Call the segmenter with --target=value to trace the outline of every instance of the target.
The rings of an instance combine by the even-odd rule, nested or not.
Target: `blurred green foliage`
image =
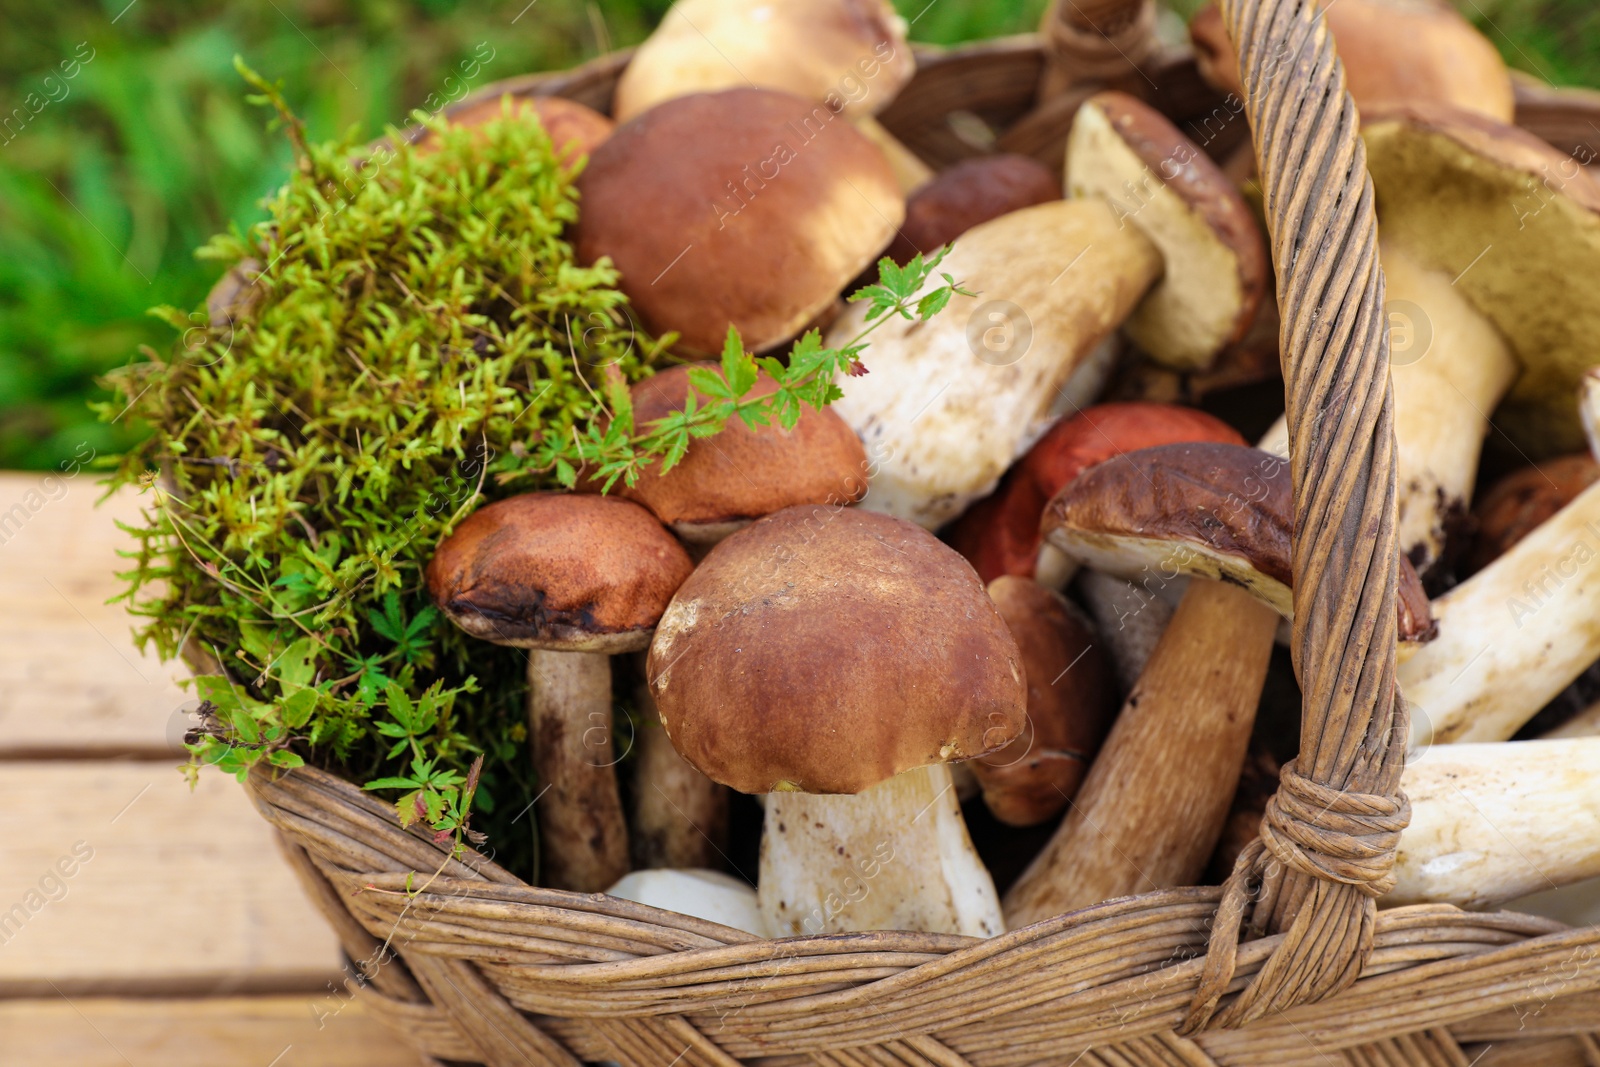
[[[288,160],[288,147],[248,106],[230,60],[236,52],[283,84],[316,140],[336,136],[356,124],[366,136],[403,121],[412,109],[501,77],[567,66],[643,38],[669,0],[477,0],[115,0],[42,4],[0,0],[4,28],[0,35],[0,467],[51,467],[86,443],[103,453],[128,445],[130,428],[97,424],[85,407],[97,376],[128,361],[142,344],[165,348],[171,329],[143,314],[152,305],[198,306],[219,269],[195,260],[191,251],[233,220],[246,225],[262,217],[258,201],[277,183]],[[1591,0],[1460,0],[1515,65],[1562,84],[1600,84],[1600,7]],[[1024,31],[1035,27],[1046,0],[897,0],[919,40],[949,42]],[[494,55],[467,84],[460,67],[486,45]],[[1200,0],[1172,0],[1185,13]]]

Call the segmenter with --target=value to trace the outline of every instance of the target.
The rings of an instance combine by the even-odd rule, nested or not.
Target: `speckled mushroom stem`
[[[637,737],[631,845],[636,868],[723,868],[728,863],[725,854],[729,800],[727,788],[709,780],[679,755],[661,724],[648,684],[639,685],[636,692],[641,717],[646,720]]]
[[[1278,613],[1246,591],[1225,583],[1195,579],[1191,584],[1115,723],[1067,817],[1050,842],[1007,893],[1004,902],[1006,923],[1015,928],[1108,899],[1167,887],[1195,884],[1219,839],[1243,763],[1278,624]]]
[[[971,843],[947,764],[909,770],[856,795],[812,795],[795,791],[767,794],[757,899],[772,937],[876,930],[912,930],[989,937],[1003,932],[1004,924],[993,880]]]
[[[539,792],[536,807],[540,837],[541,882],[552,887],[583,892],[601,892],[628,872],[628,836],[614,768],[617,757],[612,744],[612,692],[609,656],[602,653],[529,649],[529,739]]]

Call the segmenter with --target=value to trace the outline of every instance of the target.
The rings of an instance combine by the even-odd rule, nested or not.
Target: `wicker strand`
[[[1041,89],[1041,98],[1052,97],[1082,83],[1114,81],[1137,73],[1156,51],[1155,25],[1157,8],[1154,0],[1053,0],[1041,23],[1040,32],[1050,57],[1051,71]]]
[[[1395,682],[1397,565],[1395,458],[1382,273],[1376,250],[1376,219],[1356,113],[1331,39],[1312,0],[1222,0],[1231,38],[1244,43],[1240,58],[1278,279],[1295,502],[1294,580],[1297,600],[1292,649],[1304,696],[1301,757],[1268,810],[1261,846],[1247,850],[1228,881],[1207,958],[1207,972],[1184,1026],[1189,1033],[1211,1023],[1229,1028],[1335,993],[1354,981],[1372,947],[1376,897],[1391,886],[1395,848],[1410,811],[1399,789],[1407,716]],[[1287,937],[1251,983],[1219,1014],[1212,1016],[1231,977],[1236,940],[1281,931]]]

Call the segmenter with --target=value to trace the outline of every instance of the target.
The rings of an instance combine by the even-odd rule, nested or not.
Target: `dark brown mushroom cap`
[[[754,428],[735,418],[715,437],[693,440],[681,462],[662,475],[657,464],[643,472],[634,486],[614,488],[615,494],[645,505],[663,522],[690,541],[715,540],[722,531],[789,506],[810,503],[844,504],[858,501],[867,492],[867,459],[859,438],[833,410],[805,408],[792,431],[776,423]],[[636,383],[631,390],[636,425],[641,426],[683,409],[689,386],[689,366],[677,366]],[[778,384],[763,372],[749,395],[759,397],[775,392]]]
[[[818,313],[886,246],[904,217],[904,202],[884,154],[845,120],[821,104],[771,90],[737,89],[677,97],[622,125],[595,152],[577,185],[582,197],[574,241],[580,261],[590,264],[607,255],[622,274],[621,287],[653,333],[679,332],[683,347],[702,353],[720,352],[730,323],[738,328],[748,348],[762,350],[784,341]]]
[[[674,597],[651,645],[647,671],[663,724],[679,753],[711,779],[750,794],[794,789],[811,793],[857,793],[909,769],[979,756],[1008,744],[1025,725],[1026,687],[1017,645],[973,570],[961,557],[920,527],[882,514],[851,508],[803,505],[769,515],[718,544]]]
[[[644,648],[672,596],[693,568],[686,551],[647,510],[631,502],[588,494],[532,493],[505,499],[475,511],[438,546],[426,572],[428,589],[443,612],[467,633],[484,640],[517,647],[614,653]]]
[[[1002,822],[1015,826],[1033,826],[1060,813],[1074,796],[1109,729],[1117,708],[1116,686],[1109,663],[1097,645],[1093,628],[1063,596],[1025,577],[1003,576],[990,583],[988,592],[1016,640],[1023,662],[1028,694],[1027,727],[1009,746],[970,763],[991,812]]]
[[[915,190],[906,201],[906,220],[884,255],[901,265],[919,253],[931,253],[978,225],[1017,210],[1062,198],[1062,182],[1056,173],[1030,157],[1013,154],[1000,154],[965,160],[944,171]]]
[[[578,102],[559,97],[540,96],[513,99],[510,103],[511,115],[521,118],[534,116],[541,124],[558,156],[571,159],[589,155],[610,136],[615,124],[606,116]],[[448,109],[444,116],[451,125],[475,129],[504,116],[504,97],[486,97]],[[418,154],[426,154],[437,150],[437,139],[431,130],[422,127],[415,143]]]
[[[1163,253],[1167,270],[1126,326],[1129,335],[1161,363],[1185,369],[1206,368],[1224,346],[1242,339],[1256,318],[1270,277],[1266,244],[1255,217],[1237,187],[1203,151],[1156,109],[1126,93],[1106,90],[1088,99],[1075,119],[1067,164],[1067,183],[1072,196],[1103,195],[1117,207],[1120,218],[1142,230]]]
[[[1289,618],[1293,612],[1291,546],[1293,515],[1289,461],[1256,448],[1220,443],[1188,443],[1153,447],[1121,455],[1086,471],[1064,489],[1047,506],[1041,528],[1049,543],[1096,569],[1133,580],[1156,575],[1167,581],[1181,574],[1237,584]],[[1398,600],[1402,641],[1430,640],[1435,631],[1421,583],[1409,561],[1401,559]]]
[[[1478,501],[1473,510],[1478,527],[1469,558],[1469,571],[1475,572],[1488,566],[1558,512],[1600,478],[1600,464],[1586,452],[1560,457],[1515,471],[1503,477]]]

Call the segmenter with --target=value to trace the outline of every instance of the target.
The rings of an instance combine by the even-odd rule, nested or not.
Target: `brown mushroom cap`
[[[1141,229],[1163,254],[1166,272],[1125,324],[1126,333],[1160,363],[1181,369],[1207,368],[1223,347],[1242,338],[1252,325],[1266,290],[1269,269],[1266,247],[1255,218],[1236,186],[1202,151],[1154,108],[1123,92],[1102,92],[1090,98],[1078,112],[1069,141],[1066,180],[1072,197],[1103,196],[1112,203],[1120,219]]]
[[[957,163],[914,191],[907,200],[905,223],[884,255],[902,265],[919,253],[931,253],[980,224],[1020,209],[1062,198],[1061,182],[1053,171],[1030,157],[1012,154],[977,157]]]
[[[909,80],[916,66],[906,38],[906,23],[885,0],[675,0],[654,33],[636,51],[618,81],[612,112],[623,122],[662,102],[682,95],[751,85],[792,93],[853,116],[873,114],[882,109]]]
[[[1471,111],[1505,122],[1512,122],[1515,106],[1513,87],[1508,70],[1493,44],[1452,6],[1439,0],[1318,0],[1345,69],[1347,86],[1360,111],[1410,103],[1440,103]],[[1236,53],[1216,4],[1201,9],[1190,21],[1190,33],[1202,77],[1220,91],[1243,98]]]
[[[1026,578],[1003,576],[989,584],[988,592],[1018,644],[1028,685],[1027,729],[1006,747],[971,763],[989,809],[1001,822],[1014,826],[1033,826],[1058,814],[1074,796],[1117,711],[1116,685],[1109,662],[1098,647],[1092,625],[1061,595]]]
[[[750,794],[792,789],[810,793],[857,793],[910,769],[980,756],[1010,742],[1025,725],[1026,685],[1017,645],[976,575],[961,557],[921,528],[885,515],[852,508],[802,505],[763,518],[717,545],[683,586],[662,618],[648,658],[648,675],[663,723],[679,754],[713,780]]]
[[[1586,442],[1573,398],[1584,372],[1596,362],[1595,338],[1600,335],[1600,302],[1594,298],[1594,280],[1600,276],[1600,185],[1579,163],[1526,131],[1452,108],[1415,106],[1368,114],[1363,128],[1384,245],[1402,249],[1423,267],[1442,273],[1499,332],[1523,369],[1495,417],[1495,424],[1534,460],[1582,449]]]
[[[586,494],[530,493],[502,500],[475,511],[438,546],[426,572],[427,587],[442,611],[465,632],[487,641],[516,647],[613,653],[642,649],[675,591],[693,568],[686,551],[646,509],[627,501]]]
[[[1498,480],[1473,508],[1478,527],[1469,559],[1469,571],[1475,572],[1484,568],[1509,550],[1540,525],[1553,516],[1600,478],[1600,465],[1588,453],[1558,457],[1514,472]]]
[[[690,543],[713,542],[753,519],[799,503],[840,504],[858,501],[867,491],[867,460],[860,440],[833,410],[805,408],[792,431],[776,423],[754,428],[735,418],[714,438],[693,440],[681,462],[664,474],[651,466],[631,488],[619,482],[613,493],[642,504]],[[636,383],[631,390],[636,425],[641,426],[683,409],[689,386],[689,366],[677,366]],[[758,397],[774,393],[778,384],[762,371],[749,396]]]
[[[1158,446],[1124,454],[1084,472],[1049,502],[1041,527],[1051,544],[1095,569],[1134,581],[1153,573],[1168,581],[1181,574],[1238,584],[1286,617],[1293,617],[1291,533],[1293,520],[1291,476],[1288,461],[1256,448],[1218,443],[1195,443]],[[1400,641],[1426,641],[1435,634],[1427,599],[1415,570],[1402,556],[1398,594]]]
[[[571,159],[591,155],[597,146],[609,137],[614,127],[612,120],[585,105],[561,97],[539,96],[513,99],[509,104],[510,113],[518,118],[535,117],[548,135],[557,155]],[[451,125],[475,129],[505,114],[506,104],[503,97],[486,97],[447,110],[444,115]],[[431,130],[423,128],[415,143],[417,154],[428,154],[438,149],[438,139]]]
[[[594,153],[578,184],[582,200],[574,243],[582,263],[609,256],[622,275],[621,287],[653,333],[679,332],[683,346],[704,353],[720,352],[730,324],[738,328],[747,347],[759,351],[783,342],[817,314],[885,247],[904,217],[904,202],[883,154],[847,122],[824,107],[787,94],[757,89],[735,89],[673,99],[620,126]]]

